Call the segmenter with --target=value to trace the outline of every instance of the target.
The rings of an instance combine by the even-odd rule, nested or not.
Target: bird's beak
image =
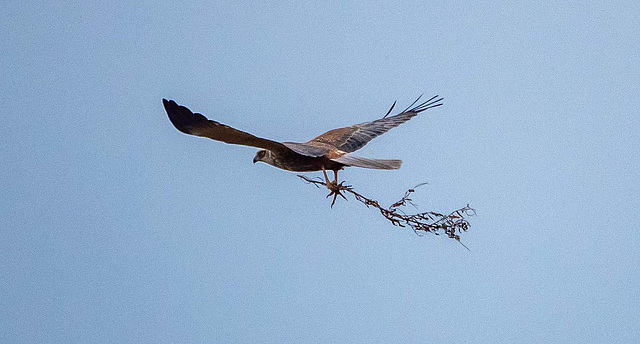
[[[254,156],[253,161],[254,164],[260,160],[256,157],[255,158]]]

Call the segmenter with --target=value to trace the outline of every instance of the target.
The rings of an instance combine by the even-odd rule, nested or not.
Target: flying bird
[[[396,115],[388,117],[396,103],[395,102],[383,118],[373,121],[331,130],[304,143],[288,142],[279,142],[255,136],[251,134],[208,119],[200,113],[194,113],[184,106],[178,105],[175,101],[163,99],[164,107],[172,124],[180,131],[187,134],[208,138],[226,143],[256,147],[260,149],[253,158],[253,162],[264,162],[281,169],[298,172],[323,171],[327,187],[335,199],[339,194],[338,171],[346,167],[352,166],[373,169],[391,170],[400,168],[402,161],[394,159],[372,159],[360,157],[352,154],[376,137],[405,122],[425,110],[442,105],[442,99],[435,96],[428,100],[415,106],[420,97],[404,110]],[[329,181],[326,170],[332,170],[334,174],[334,181]]]

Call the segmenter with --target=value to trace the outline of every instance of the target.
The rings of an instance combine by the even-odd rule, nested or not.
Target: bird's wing
[[[316,157],[327,156],[331,158],[335,155],[337,157],[347,153],[338,150],[333,146],[325,143],[309,141],[305,143],[285,142],[281,143],[295,152],[299,154],[311,157]]]
[[[419,98],[405,110],[395,116],[387,117],[370,122],[358,124],[348,127],[340,128],[329,131],[307,142],[306,144],[322,144],[334,146],[337,150],[350,153],[355,151],[361,148],[374,138],[385,133],[389,130],[407,121],[419,113],[428,109],[442,105],[442,98],[436,99],[439,96],[435,96],[430,99],[412,108]]]
[[[200,113],[194,113],[186,107],[178,105],[175,101],[163,99],[164,107],[172,124],[180,131],[187,134],[204,137],[231,144],[244,145],[275,151],[290,150],[286,146],[281,143],[267,139],[261,138],[248,133],[233,128],[215,121],[209,120]]]

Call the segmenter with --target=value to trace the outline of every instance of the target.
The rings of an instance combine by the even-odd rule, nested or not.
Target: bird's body
[[[260,150],[254,159],[254,163],[260,161],[281,169],[294,172],[310,172],[322,170],[323,166],[327,170],[340,170],[346,166],[323,156],[319,157],[312,157],[296,153],[292,151],[290,152],[286,151],[276,154],[268,150]]]
[[[397,115],[387,117],[393,108],[383,118],[373,121],[331,130],[313,139],[303,143],[287,142],[279,142],[258,137],[206,118],[201,114],[191,112],[188,108],[178,105],[175,101],[163,99],[163,103],[170,120],[179,131],[189,134],[204,137],[231,144],[236,144],[256,147],[261,149],[254,158],[253,163],[261,161],[281,169],[298,172],[323,171],[328,186],[331,190],[337,184],[337,172],[345,167],[350,166],[373,169],[383,169],[387,170],[400,168],[402,160],[370,159],[356,156],[351,153],[361,148],[374,138],[403,123],[425,110],[442,105],[435,95],[429,100],[411,108],[418,100]],[[331,183],[326,176],[326,170],[332,170],[335,174],[335,180]]]

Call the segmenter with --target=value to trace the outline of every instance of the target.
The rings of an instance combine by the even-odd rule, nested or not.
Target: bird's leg
[[[327,188],[331,190],[330,183],[331,185],[331,183],[328,178],[328,176],[326,172],[326,170],[323,165],[322,169],[325,180],[325,185],[326,183]]]
[[[337,177],[338,171],[334,169],[334,174],[335,178],[333,182],[329,181],[328,176],[324,167],[323,165],[322,170],[325,178],[325,182],[327,187],[330,191],[330,192],[327,196],[327,197],[334,196],[331,204],[331,208],[334,205],[338,195],[345,199],[346,201],[346,197],[340,192],[343,188],[346,188],[341,184],[343,183],[338,184],[338,175]]]

